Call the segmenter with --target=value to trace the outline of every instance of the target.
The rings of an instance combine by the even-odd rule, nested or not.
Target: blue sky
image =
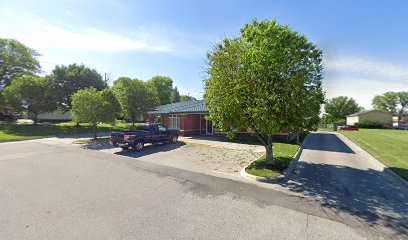
[[[112,0],[90,1],[82,0],[60,1],[8,1],[0,0],[0,37],[14,38],[39,51],[43,55],[40,59],[44,70],[47,74],[57,64],[83,63],[103,73],[107,72],[112,80],[120,76],[126,76],[147,80],[155,75],[166,75],[172,78],[182,94],[188,94],[201,98],[203,91],[202,81],[205,77],[205,55],[212,45],[224,37],[238,36],[240,27],[254,18],[261,20],[276,18],[280,24],[287,24],[293,29],[305,34],[323,50],[325,70],[324,87],[328,98],[343,95],[354,97],[363,107],[370,108],[372,96],[388,91],[408,91],[408,30],[407,1],[334,1],[148,1],[118,1]]]

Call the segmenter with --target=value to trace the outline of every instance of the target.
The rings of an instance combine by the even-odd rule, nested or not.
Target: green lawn
[[[287,167],[299,148],[298,145],[282,143],[274,143],[273,148],[275,160],[275,165],[272,167],[265,165],[265,156],[256,161],[251,164],[246,168],[246,172],[253,175],[258,176],[264,177],[275,178],[283,174]]]
[[[396,173],[408,181],[408,131],[400,130],[378,129],[360,129],[360,131],[338,131],[341,133],[384,164]]]
[[[74,125],[77,125],[73,123],[69,123],[51,124],[34,126],[32,125],[22,125],[7,123],[0,123],[0,142],[22,140],[49,137],[56,136],[60,136],[74,134],[87,133],[91,133],[93,128],[88,124],[82,124],[79,128]],[[127,129],[130,125],[122,124],[118,124],[114,126],[107,124],[102,124],[98,125],[98,132],[117,130],[122,130]]]

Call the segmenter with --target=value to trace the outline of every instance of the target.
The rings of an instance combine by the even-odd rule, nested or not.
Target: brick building
[[[176,129],[180,131],[180,135],[184,136],[197,135],[214,135],[214,128],[211,121],[204,119],[208,115],[208,111],[205,105],[203,100],[196,100],[190,101],[180,102],[159,106],[156,110],[149,113],[149,122],[160,122],[166,127],[170,129]]]

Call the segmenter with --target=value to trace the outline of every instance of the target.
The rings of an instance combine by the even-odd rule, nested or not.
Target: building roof
[[[385,111],[375,110],[365,110],[363,111],[362,111],[352,114],[345,116],[347,117],[351,117],[363,115],[371,112],[376,112],[385,113],[391,115],[393,114]]]
[[[152,114],[162,114],[167,113],[171,114],[192,113],[208,113],[207,107],[205,105],[204,100],[194,100],[192,101],[188,101],[180,102],[158,106],[155,110],[150,112]]]

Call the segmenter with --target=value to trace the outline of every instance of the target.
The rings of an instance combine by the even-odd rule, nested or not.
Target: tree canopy
[[[171,99],[171,103],[180,102],[181,100],[180,101],[180,96],[177,86],[175,86],[172,92]]]
[[[93,127],[93,131],[94,139],[97,139],[97,124],[101,122],[106,123],[113,123],[115,120],[115,114],[118,110],[118,104],[110,90],[106,89],[101,91],[97,91],[97,89],[93,87],[89,88],[83,89],[77,91],[72,97],[72,115],[74,120],[78,122],[82,122],[91,123]]]
[[[317,126],[320,107],[324,99],[321,83],[322,75],[322,52],[312,43],[308,41],[307,37],[289,29],[289,27],[277,24],[275,20],[259,22],[255,20],[241,29],[241,36],[233,39],[225,39],[214,47],[213,51],[207,54],[209,67],[208,72],[209,76],[205,83],[205,101],[210,113],[209,119],[213,121],[215,125],[225,130],[232,129],[230,135],[242,128],[251,129],[257,136],[266,148],[266,156],[268,164],[273,164],[272,139],[273,135],[286,131],[309,130]]]
[[[181,103],[182,102],[187,101],[198,100],[196,98],[188,95],[181,95],[180,98]]]
[[[33,49],[28,47],[16,40],[10,39],[6,39],[0,38],[0,89],[10,84],[11,80],[15,78],[27,75],[34,75],[40,72],[41,69],[40,64],[37,59],[39,53]]]
[[[28,111],[28,113],[32,115],[35,126],[37,124],[38,114],[48,112],[55,110],[56,107],[54,103],[51,99],[47,91],[47,87],[46,80],[43,78],[35,76],[22,76],[13,80],[3,91],[2,95],[4,96],[5,100],[8,105],[13,107],[15,111]]]
[[[168,104],[172,102],[172,93],[174,92],[173,85],[173,81],[170,77],[166,76],[155,76],[150,79],[147,83],[153,87],[157,92],[159,100],[159,104],[162,105]]]
[[[71,64],[67,66],[62,65],[60,66],[56,66],[52,73],[46,77],[48,83],[50,87],[50,93],[59,108],[64,111],[69,111],[72,107],[72,95],[79,90],[88,88],[93,87],[97,90],[101,90],[108,87],[107,83],[103,80],[102,76],[94,69],[89,68],[84,65]]]
[[[408,110],[408,92],[387,92],[383,94],[375,96],[372,101],[372,104],[375,110],[387,111],[396,115],[397,115],[401,116],[404,112]]]
[[[327,118],[329,122],[336,122],[341,120],[345,120],[346,116],[360,111],[362,109],[361,108],[356,102],[353,98],[349,98],[346,96],[338,96],[340,97],[336,97],[329,100],[325,103],[325,111],[327,114]]]
[[[121,77],[114,81],[113,86],[113,90],[122,108],[125,117],[131,120],[133,125],[134,125],[136,118],[141,115],[145,114],[159,104],[159,99],[156,90],[149,84],[141,80],[136,79],[132,79],[125,77]]]

